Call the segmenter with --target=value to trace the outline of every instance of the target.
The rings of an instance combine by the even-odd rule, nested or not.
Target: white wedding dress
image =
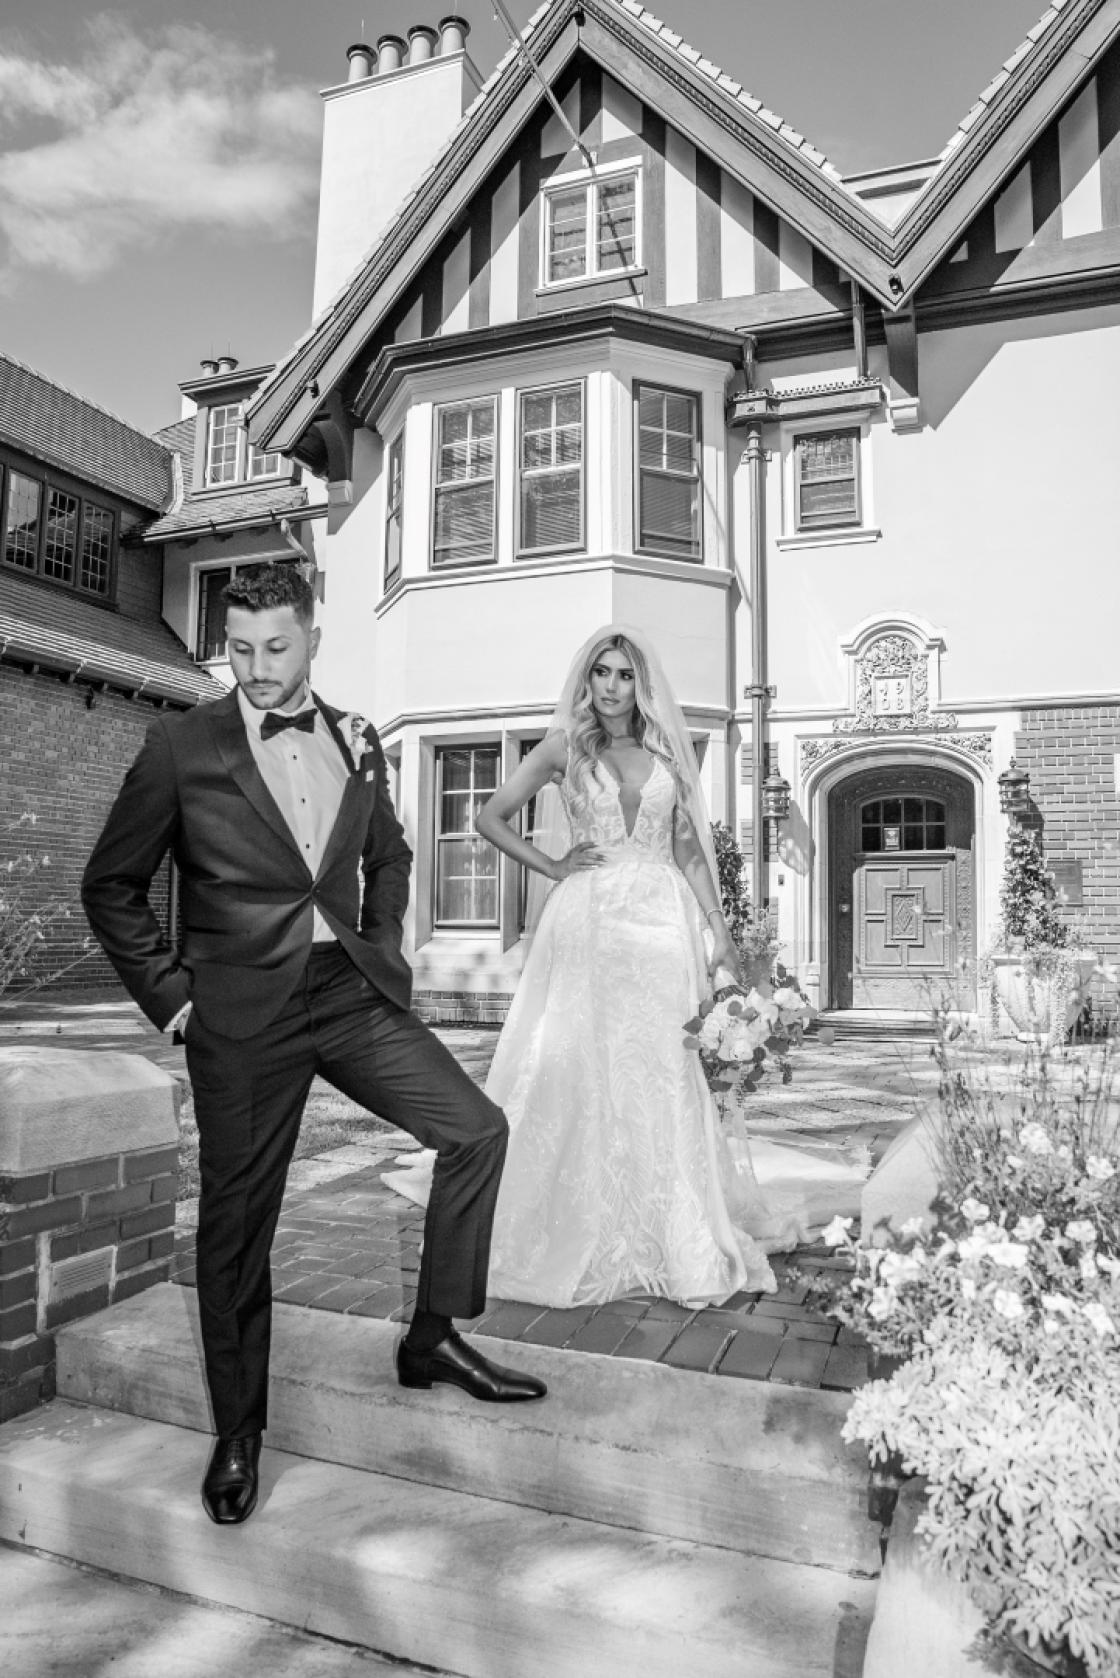
[[[550,1306],[592,1305],[639,1292],[697,1305],[725,1301],[740,1289],[773,1291],[776,1284],[765,1252],[791,1249],[806,1237],[797,1182],[829,1173],[819,1160],[776,1166],[784,1188],[772,1208],[758,1188],[743,1127],[728,1143],[697,1055],[685,1049],[683,1027],[709,989],[700,909],[673,856],[674,781],[656,758],[628,833],[618,783],[603,765],[568,772],[560,788],[574,844],[588,840],[607,854],[603,864],[570,875],[553,889],[543,910],[486,1083],[487,1094],[506,1111],[512,1133],[494,1223],[489,1292],[496,1297]],[[384,1181],[424,1205],[433,1156],[426,1152]],[[770,1145],[769,1154],[794,1157],[797,1150]]]

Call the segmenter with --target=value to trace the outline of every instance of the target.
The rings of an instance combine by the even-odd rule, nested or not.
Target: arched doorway
[[[828,796],[829,843],[830,1005],[839,1008],[880,1008],[922,1011],[951,991],[955,1007],[974,1007],[971,971],[975,951],[974,872],[975,806],[973,788],[965,777],[945,768],[904,764],[861,770],[837,784]]]

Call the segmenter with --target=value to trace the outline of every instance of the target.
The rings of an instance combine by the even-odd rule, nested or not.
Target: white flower
[[[1120,1260],[1104,1254],[1096,1255],[1098,1266],[1110,1276],[1116,1278],[1120,1273]]]
[[[1018,1155],[1009,1153],[1005,1157],[1006,1162],[1009,1167],[1015,1170],[1021,1170],[1026,1162]]]
[[[1005,1268],[1024,1268],[1030,1253],[1027,1245],[1005,1240],[990,1244],[986,1255],[992,1262]]]
[[[1009,1320],[1014,1320],[1020,1318],[1024,1315],[1024,1309],[1022,1301],[1018,1293],[1007,1289],[996,1289],[993,1295],[992,1304],[997,1313]]]
[[[921,1215],[910,1217],[903,1221],[899,1228],[900,1234],[905,1237],[918,1237],[923,1233],[927,1219]]]
[[[1099,1274],[1097,1262],[1094,1254],[1090,1251],[1082,1254],[1079,1264],[1079,1272],[1082,1280],[1091,1280]]]
[[[892,1289],[888,1287],[877,1287],[874,1291],[868,1310],[869,1315],[876,1321],[883,1321],[892,1314],[897,1303],[897,1298]]]
[[[1045,1218],[1040,1214],[1036,1214],[1029,1217],[1020,1217],[1014,1228],[1012,1233],[1022,1241],[1028,1241],[1036,1239],[1042,1234],[1045,1228]]]
[[[957,1244],[957,1251],[963,1261],[970,1262],[984,1256],[993,1244],[993,1239],[1002,1239],[1003,1231],[996,1233],[996,1226],[988,1224],[974,1227],[972,1233]]]
[[[1096,1228],[1089,1219],[1070,1221],[1066,1226],[1064,1233],[1071,1240],[1087,1246],[1095,1244],[1097,1236]]]
[[[1112,1319],[1102,1305],[1097,1302],[1091,1302],[1082,1307],[1082,1312],[1097,1334],[1102,1338],[1115,1333],[1115,1325]]]
[[[346,713],[338,719],[338,727],[347,743],[355,769],[360,771],[364,759],[373,749],[364,734],[369,725],[366,718],[358,713]]]
[[[1102,1182],[1109,1181],[1116,1173],[1116,1166],[1109,1160],[1101,1156],[1089,1156],[1086,1161],[1086,1170],[1089,1177],[1096,1181]]]
[[[975,1281],[971,1278],[966,1276],[962,1276],[959,1282],[961,1297],[967,1301],[971,1301],[975,1299],[977,1292],[977,1286]]]
[[[1045,1310],[1055,1315],[1070,1318],[1074,1313],[1073,1303],[1063,1295],[1053,1294],[1043,1294],[1040,1299]]]
[[[831,1247],[843,1245],[847,1242],[849,1230],[852,1226],[854,1220],[850,1217],[843,1217],[836,1215],[822,1232],[821,1239],[824,1245]]]
[[[1049,1136],[1041,1124],[1032,1122],[1023,1127],[1019,1135],[1019,1141],[1028,1153],[1035,1155],[1048,1155],[1054,1152],[1053,1145]]]
[[[718,1049],[722,1035],[720,1023],[713,1010],[705,1019],[699,1033],[699,1041],[702,1048],[711,1051]]]
[[[963,1216],[970,1222],[974,1224],[981,1223],[988,1218],[990,1209],[987,1205],[970,1196],[961,1203],[960,1210]]]
[[[917,1277],[922,1272],[924,1256],[919,1249],[916,1253],[906,1254],[894,1251],[886,1253],[879,1270],[879,1275],[884,1285],[894,1288]]]

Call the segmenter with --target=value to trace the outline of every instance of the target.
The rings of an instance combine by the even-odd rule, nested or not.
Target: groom
[[[414,1314],[396,1357],[399,1381],[409,1388],[449,1381],[481,1400],[505,1402],[544,1396],[544,1383],[492,1365],[457,1335],[450,1319],[477,1315],[484,1307],[492,1219],[507,1137],[505,1117],[410,1010],[411,972],[400,948],[412,857],[389,797],[384,756],[374,728],[326,706],[307,686],[319,639],[311,587],[292,565],[263,565],[239,572],[224,591],[228,655],[237,686],[228,696],[182,715],[156,718],[126,778],[85,871],[82,900],[91,926],[123,982],[157,1028],[182,1030],[200,1138],[201,1192],[197,1241],[197,1287],[205,1364],[217,1438],[201,1490],[207,1514],[223,1525],[245,1521],[255,1508],[261,1435],[265,1427],[271,1310],[270,1249],[306,1098],[315,1074],[437,1150]],[[152,880],[170,851],[181,878],[181,949],[166,937],[148,901]]]

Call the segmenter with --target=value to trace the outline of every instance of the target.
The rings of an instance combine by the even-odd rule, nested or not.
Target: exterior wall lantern
[[[1001,812],[1015,818],[1019,818],[1029,813],[1031,805],[1030,798],[1030,777],[1027,771],[1016,766],[1016,761],[1012,757],[1008,768],[998,776],[998,782]]]
[[[791,784],[776,770],[772,770],[767,776],[763,784],[763,805],[766,818],[771,821],[778,822],[785,820],[790,814]]]

